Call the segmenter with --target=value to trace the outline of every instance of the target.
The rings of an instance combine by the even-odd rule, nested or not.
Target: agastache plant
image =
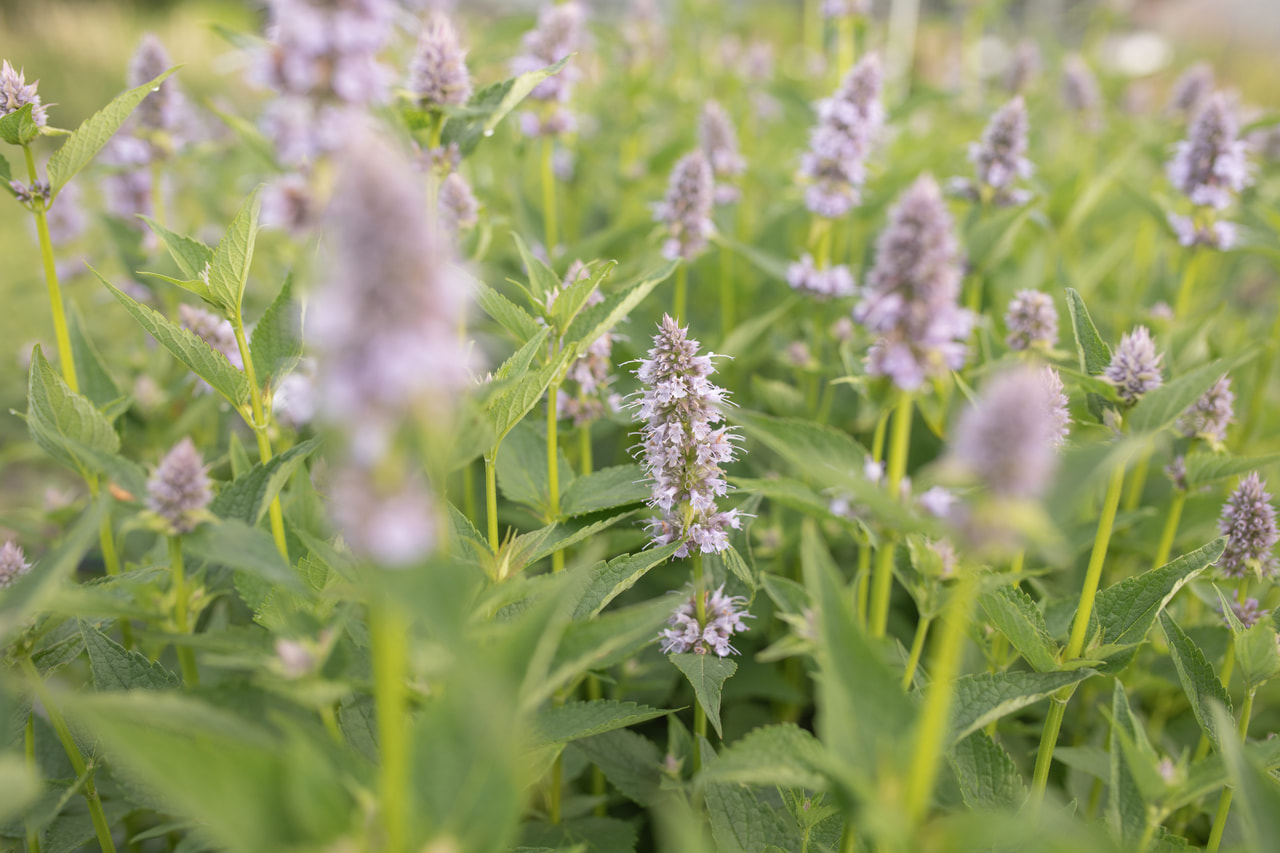
[[[1251,181],[1246,155],[1246,143],[1239,138],[1238,123],[1233,107],[1224,92],[1211,95],[1191,124],[1187,139],[1178,143],[1167,167],[1167,174],[1174,187],[1189,199],[1194,208],[1191,217],[1171,214],[1169,219],[1182,245],[1229,249],[1237,240],[1235,224],[1217,219],[1217,213],[1228,207],[1232,201]]]
[[[709,101],[704,105],[699,124],[700,145],[711,166],[716,182],[714,194],[716,204],[723,205],[735,203],[740,197],[741,192],[734,182],[746,169],[746,163],[739,152],[737,134],[728,112],[717,101]]]
[[[981,141],[970,146],[969,158],[975,167],[976,179],[955,178],[951,185],[960,194],[969,199],[999,206],[1020,205],[1030,200],[1030,192],[1013,186],[1018,180],[1029,178],[1034,168],[1025,155],[1028,144],[1028,120],[1025,105],[1019,95],[996,112],[985,129]]]
[[[751,617],[746,611],[746,598],[739,596],[726,595],[723,585],[710,593],[698,592],[694,594],[706,596],[704,615],[700,619],[695,600],[686,601],[678,607],[660,636],[662,653],[675,653],[714,654],[722,658],[740,652],[730,644],[731,636],[748,630],[743,620]]]
[[[1018,291],[1009,304],[1005,317],[1008,333],[1006,341],[1012,350],[1049,349],[1056,345],[1058,336],[1058,315],[1052,297],[1045,293],[1033,290]]]
[[[510,64],[512,73],[520,74],[548,67],[569,56],[580,49],[585,33],[586,9],[576,0],[559,4],[545,5],[540,9],[536,28],[525,34],[522,41],[524,52],[513,59]],[[524,112],[521,117],[521,127],[527,136],[554,136],[570,132],[576,128],[576,119],[566,107],[580,74],[577,68],[570,64],[535,87],[529,97],[543,105],[539,112]]]
[[[1162,365],[1163,355],[1157,352],[1149,330],[1144,326],[1137,326],[1123,337],[1103,375],[1105,379],[1114,385],[1121,400],[1128,405],[1134,404],[1145,394],[1163,385]]]
[[[1069,111],[1080,114],[1083,118],[1087,127],[1095,128],[1099,121],[1099,113],[1102,103],[1102,96],[1096,77],[1086,61],[1079,55],[1068,56],[1062,69],[1061,92],[1063,104]]]
[[[1221,446],[1225,439],[1228,425],[1234,420],[1234,406],[1235,396],[1231,389],[1231,379],[1225,375],[1220,378],[1194,403],[1179,417],[1176,426],[1184,436],[1202,438],[1214,446]]]
[[[1003,84],[1006,91],[1011,94],[1022,94],[1027,91],[1041,70],[1042,60],[1039,46],[1031,39],[1022,39],[1014,48],[1004,75]]]
[[[817,103],[818,122],[811,132],[809,151],[802,157],[800,174],[809,184],[805,191],[806,206],[817,216],[829,219],[840,217],[860,203],[862,186],[866,177],[865,161],[878,138],[884,122],[884,110],[881,100],[883,75],[878,58],[871,54],[862,60],[845,76],[835,94]]]
[[[472,89],[470,77],[466,64],[466,52],[461,45],[454,27],[447,17],[437,12],[429,15],[423,27],[414,56],[409,66],[408,89],[422,106],[428,109],[464,105],[470,96]]]
[[[1233,492],[1223,506],[1219,523],[1220,532],[1227,538],[1226,547],[1218,564],[1223,576],[1239,579],[1254,573],[1264,577],[1270,576],[1275,571],[1275,559],[1272,552],[1280,536],[1277,529],[1276,514],[1271,498],[1257,472],[1253,472],[1247,476]]]
[[[31,565],[27,562],[22,548],[13,541],[9,540],[0,545],[0,589],[4,589],[10,586],[20,577],[30,571]]]
[[[1171,87],[1166,110],[1171,113],[1187,117],[1195,116],[1207,98],[1213,93],[1215,84],[1215,74],[1212,66],[1206,62],[1197,62],[1179,76]]]

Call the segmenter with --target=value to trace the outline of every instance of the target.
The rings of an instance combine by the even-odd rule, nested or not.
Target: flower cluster
[[[1170,221],[1177,233],[1180,243],[1187,246],[1198,245],[1227,249],[1236,242],[1235,227],[1230,222],[1214,221],[1214,213],[1229,206],[1234,196],[1250,183],[1245,142],[1238,138],[1238,120],[1226,94],[1216,93],[1209,98],[1192,123],[1187,138],[1177,144],[1174,154],[1167,166],[1168,177],[1175,187],[1186,196],[1198,210],[1191,218],[1170,214]]]
[[[201,455],[189,437],[184,437],[163,458],[147,482],[147,507],[166,523],[170,536],[192,532],[201,521],[212,496],[210,484]]]
[[[714,196],[713,170],[705,154],[700,150],[696,150],[681,158],[674,166],[664,201],[654,207],[655,219],[668,227],[668,237],[663,246],[663,255],[668,259],[682,258],[686,260],[693,260],[706,248],[708,240],[715,230],[711,218]]]
[[[1257,568],[1263,575],[1268,575],[1274,570],[1274,559],[1271,552],[1280,537],[1277,527],[1275,510],[1271,503],[1271,495],[1265,491],[1265,484],[1254,471],[1242,481],[1223,506],[1219,523],[1220,532],[1228,538],[1219,565],[1225,577],[1244,578],[1251,568]]]
[[[612,372],[612,352],[615,334],[607,331],[588,346],[585,352],[570,365],[557,398],[558,418],[570,419],[579,427],[601,418],[607,411],[616,412],[621,408],[621,397],[610,390],[614,379]],[[562,281],[565,288],[590,275],[585,265],[576,260]],[[596,289],[587,300],[587,306],[601,303],[604,298]]]
[[[737,201],[742,193],[732,181],[746,170],[746,163],[739,152],[737,134],[729,114],[717,101],[709,101],[704,105],[699,124],[700,146],[711,165],[716,182],[714,196],[716,204],[730,204]]]
[[[17,578],[29,572],[31,565],[27,562],[22,548],[12,541],[6,541],[0,548],[0,589],[6,588],[15,582]]]
[[[1212,66],[1205,62],[1197,62],[1179,76],[1171,88],[1167,108],[1167,112],[1186,116],[1194,116],[1214,90],[1215,78]]]
[[[18,111],[28,104],[32,106],[31,114],[32,120],[37,126],[44,127],[47,123],[46,107],[42,103],[37,91],[38,81],[27,84],[23,70],[15,70],[6,59],[0,67],[0,116],[8,115]]]
[[[805,253],[798,262],[792,262],[789,266],[787,276],[788,284],[794,289],[811,294],[820,298],[837,298],[850,296],[856,294],[856,285],[852,274],[847,265],[837,265],[819,269],[815,264],[812,255]]]
[[[1177,427],[1186,437],[1200,437],[1215,445],[1221,444],[1225,440],[1227,427],[1234,419],[1234,402],[1235,398],[1230,386],[1232,381],[1225,374],[1178,418]]]
[[[1091,69],[1082,57],[1074,55],[1069,57],[1064,64],[1062,78],[1062,100],[1068,110],[1085,115],[1087,124],[1094,125],[1097,121],[1097,115],[1102,103],[1102,98],[1098,82]]]
[[[924,174],[899,198],[877,243],[876,261],[853,317],[879,337],[869,353],[868,370],[872,376],[887,376],[900,388],[913,391],[927,380],[963,366],[967,356],[965,342],[972,325],[972,315],[957,305],[962,274],[962,260],[952,221],[935,180]]]
[[[138,135],[146,137],[159,149],[167,145],[176,147],[182,143],[190,132],[193,119],[186,99],[176,80],[171,77],[165,80],[141,102],[129,121]],[[163,43],[153,34],[145,34],[138,46],[128,66],[128,86],[138,87],[162,74],[174,65]]]
[[[447,175],[441,184],[438,201],[439,211],[445,227],[455,234],[475,227],[479,220],[479,204],[469,184],[461,174],[454,172]]]
[[[866,176],[865,161],[881,130],[884,120],[884,110],[881,100],[883,76],[878,58],[871,53],[849,71],[833,96],[817,103],[818,122],[811,132],[809,149],[802,157],[800,175],[810,182],[805,195],[806,205],[815,215],[838,219],[860,202],[862,186]]]
[[[1255,598],[1250,597],[1242,601],[1231,601],[1231,608],[1236,618],[1245,629],[1251,628],[1267,616],[1269,611],[1260,607],[1259,601]]]
[[[1042,64],[1041,54],[1038,45],[1030,39],[1024,39],[1016,45],[1005,71],[1004,82],[1004,89],[1011,94],[1020,94],[1025,92],[1040,71]]]
[[[1008,307],[1005,317],[1006,325],[1009,330],[1006,340],[1012,350],[1051,348],[1056,344],[1058,336],[1058,315],[1052,297],[1045,293],[1033,290],[1021,290],[1015,294]]]
[[[635,373],[645,386],[642,394],[633,405],[643,423],[641,434],[642,465],[653,482],[651,503],[662,515],[648,523],[656,545],[681,542],[677,556],[687,556],[691,550],[714,554],[728,547],[728,530],[740,528],[740,515],[737,509],[719,512],[715,501],[729,491],[721,465],[734,460],[733,432],[723,424],[721,408],[726,402],[726,392],[708,379],[714,371],[712,355],[698,355],[699,344],[672,318],[665,315],[651,351]]]
[[[511,61],[510,66],[513,75],[544,69],[579,50],[585,33],[586,9],[576,0],[544,7],[539,12],[536,28],[525,34],[522,41],[524,52]],[[539,83],[529,95],[532,100],[544,102],[540,113],[527,112],[521,115],[521,128],[527,136],[552,136],[572,131],[576,123],[574,117],[564,106],[569,100],[579,72],[572,65]]]
[[[1164,383],[1161,370],[1163,355],[1157,352],[1149,331],[1145,326],[1138,326],[1123,337],[1102,377],[1115,385],[1122,401],[1131,405],[1137,402],[1144,394],[1156,389]]]
[[[428,18],[423,27],[414,56],[409,67],[408,89],[423,107],[437,109],[444,106],[458,106],[466,103],[472,91],[469,73],[465,62],[466,54],[450,21],[443,14],[435,13]]]
[[[1028,145],[1028,116],[1022,99],[1019,95],[996,112],[985,129],[981,141],[970,146],[969,157],[975,168],[976,180],[956,179],[952,185],[960,194],[975,201],[987,199],[997,206],[1021,205],[1030,200],[1030,192],[1012,186],[1019,179],[1029,178],[1034,168],[1025,156]]]
[[[661,631],[662,653],[685,653],[706,654],[712,652],[721,657],[739,653],[729,642],[734,633],[742,633],[748,630],[743,620],[751,616],[746,611],[746,599],[740,596],[725,595],[723,585],[709,595],[705,592],[699,593],[705,597],[705,624],[699,622],[696,610],[696,599],[690,598],[678,607],[668,622],[669,627]]]

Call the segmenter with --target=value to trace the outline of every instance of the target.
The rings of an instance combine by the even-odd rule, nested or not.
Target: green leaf
[[[182,685],[180,677],[135,651],[126,649],[89,624],[81,620],[79,627],[88,656],[95,689],[99,691],[117,691],[137,688],[155,690],[178,688]]]
[[[976,731],[954,744],[950,757],[964,802],[972,810],[1018,809],[1026,798],[1027,790],[1013,760],[1003,748],[982,731]]]
[[[271,535],[262,530],[231,518],[200,525],[195,531],[183,537],[184,550],[193,557],[231,568],[248,572],[296,593],[305,594],[305,587],[277,550]]]
[[[607,261],[587,277],[582,277],[560,290],[550,309],[550,318],[555,328],[565,331],[583,308],[592,294],[596,292],[601,283],[617,265],[617,261]]]
[[[513,231],[511,235],[529,277],[530,292],[534,301],[532,306],[536,312],[546,315],[548,302],[557,298],[561,292],[561,279],[549,265],[533,253],[519,234]]]
[[[161,241],[183,274],[189,279],[200,280],[207,267],[211,266],[214,255],[214,250],[198,240],[169,230],[148,216],[140,215]],[[207,295],[207,285],[200,283],[205,286]]]
[[[7,588],[0,592],[0,647],[6,646],[15,635],[19,633],[55,592],[64,579],[73,573],[88,550],[96,540],[100,525],[108,510],[109,500],[104,497],[93,502],[67,532],[59,544],[48,552],[25,574],[20,576]]]
[[[561,377],[574,356],[573,348],[565,348],[555,361],[525,376],[490,402],[487,411],[494,434],[494,447],[498,446],[514,426],[520,422],[544,396],[552,383]]]
[[[962,739],[992,722],[1034,703],[1064,687],[1078,683],[1093,674],[1090,669],[1057,672],[1026,672],[980,673],[963,676],[956,680],[952,719],[952,742]]]
[[[702,771],[699,778],[708,782],[737,783],[750,785],[802,787],[813,790],[824,790],[829,782],[820,769],[825,761],[823,745],[810,733],[790,722],[757,728],[723,751],[712,765]]]
[[[1147,805],[1149,797],[1144,795],[1144,790],[1154,775],[1154,784],[1159,785],[1160,781],[1154,767],[1154,754],[1130,708],[1123,686],[1118,678],[1114,683],[1110,748],[1110,779],[1108,799],[1108,811],[1121,844],[1127,849],[1137,849],[1139,839],[1144,835],[1148,818]]]
[[[545,328],[538,325],[536,321],[530,314],[484,282],[477,279],[473,279],[477,302],[484,311],[504,328],[521,344],[525,343],[541,332],[545,334]]]
[[[27,765],[22,755],[11,753],[0,754],[0,789],[6,793],[0,800],[0,823],[6,823],[25,814],[29,808],[36,802],[43,790],[43,784],[38,773]]]
[[[619,662],[654,640],[660,628],[669,618],[673,608],[667,599],[659,599],[605,613],[593,619],[569,624],[556,650],[549,675],[542,679],[524,700],[531,705],[541,704],[562,686],[584,672],[609,666]]]
[[[771,850],[798,850],[799,831],[793,821],[781,810],[764,801],[750,788],[733,784],[711,784],[706,787],[704,796],[712,833],[718,853],[764,853]]]
[[[1280,649],[1277,645],[1277,637],[1276,630],[1269,619],[1265,619],[1234,636],[1236,659],[1247,687],[1251,689],[1255,689],[1280,674]]]
[[[1260,851],[1270,849],[1280,834],[1280,788],[1275,778],[1259,766],[1234,738],[1225,737],[1221,744],[1223,758],[1236,793],[1236,800],[1243,815],[1247,838],[1250,842],[1249,849]],[[1230,730],[1231,722],[1224,709],[1215,706],[1215,727],[1222,731]]]
[[[1189,490],[1227,478],[1266,468],[1280,461],[1280,453],[1257,457],[1241,457],[1204,453],[1189,453],[1185,458],[1187,486]]]
[[[782,418],[746,411],[735,410],[729,414],[734,421],[742,424],[749,436],[759,440],[782,457],[808,473],[829,469],[861,472],[867,456],[866,450],[845,432],[800,418]]]
[[[16,111],[7,114],[0,118],[0,138],[11,145],[28,145],[40,134],[40,127],[35,122],[32,116],[34,104],[28,103]]]
[[[1089,654],[1111,658],[1101,671],[1113,673],[1127,664],[1132,655],[1115,654],[1142,643],[1158,615],[1181,587],[1218,559],[1225,547],[1225,539],[1219,538],[1195,551],[1180,557],[1159,568],[1123,580],[1101,591],[1097,596],[1094,613],[1103,631],[1103,646]]]
[[[1160,616],[1161,625],[1168,642],[1170,653],[1184,691],[1190,703],[1193,714],[1204,732],[1216,746],[1219,741],[1219,733],[1213,727],[1213,719],[1210,700],[1215,700],[1230,712],[1231,700],[1213,668],[1202,652],[1178,625],[1168,613],[1162,612]],[[1225,733],[1228,738],[1234,736],[1234,727]]]
[[[602,302],[587,308],[577,315],[564,336],[565,345],[577,345],[588,346],[617,325],[649,295],[655,288],[669,277],[678,265],[678,261],[668,261],[656,269],[640,275],[637,279],[622,286]]]
[[[236,407],[244,406],[249,400],[250,388],[247,378],[228,359],[190,331],[169,321],[157,312],[139,303],[112,285],[99,273],[91,267],[89,268],[134,318],[165,348]]]
[[[177,69],[170,69],[147,83],[122,93],[101,110],[88,118],[70,135],[59,149],[50,157],[47,168],[48,178],[55,196],[77,173],[85,167],[117,131],[136,107]]]
[[[534,717],[532,724],[537,740],[544,743],[561,743],[592,736],[627,727],[666,715],[672,712],[635,703],[601,699],[599,700],[572,702],[543,709]]]
[[[7,186],[12,179],[12,174],[10,165],[6,157],[0,156],[0,183],[3,183],[5,189],[13,195],[13,189]]]
[[[1219,790],[1228,783],[1228,774],[1220,754],[1213,754],[1191,766],[1183,783],[1168,793],[1163,802],[1165,808],[1173,810],[1197,801],[1210,794]],[[1250,760],[1265,770],[1270,771],[1280,767],[1280,739],[1269,738],[1260,742],[1247,744],[1243,750]],[[1229,726],[1235,724],[1227,712]],[[1210,702],[1210,714],[1214,710]]]
[[[534,850],[548,850],[557,853],[635,853],[638,831],[633,823],[616,818],[604,817],[578,817],[567,819],[559,824],[528,822],[523,825],[521,838],[525,847]]]
[[[293,277],[289,274],[276,297],[257,323],[250,337],[249,348],[258,381],[263,385],[272,384],[271,380],[282,376],[290,371],[302,355],[303,346],[301,336],[301,310],[299,304],[293,299],[292,288]]]
[[[208,274],[208,285],[211,296],[230,313],[232,318],[240,312],[254,251],[258,228],[259,198],[255,189],[245,201],[224,236],[215,249]]]
[[[1057,648],[1050,635],[1042,614],[1031,598],[1020,588],[1007,584],[981,596],[981,605],[994,624],[1032,667],[1041,672],[1047,672],[1057,669]]]
[[[110,422],[89,400],[72,390],[44,357],[37,344],[33,351],[28,388],[29,407],[27,421],[32,437],[43,450],[68,467],[83,472],[87,470],[87,464],[76,451],[79,445],[107,453],[115,453],[119,448],[119,439]]]
[[[659,798],[662,775],[662,756],[651,740],[627,729],[618,730],[575,741],[566,751],[578,750],[602,771],[609,782],[625,797],[643,806],[649,806]]]
[[[1111,349],[1105,344],[1092,320],[1079,292],[1072,288],[1066,288],[1067,305],[1071,318],[1081,371],[1092,376],[1100,376],[1111,362]],[[1108,404],[1100,395],[1088,394],[1087,399],[1089,411],[1100,421]]]
[[[648,571],[670,559],[682,543],[671,543],[667,545],[633,554],[620,556],[600,565],[591,571],[590,579],[585,591],[577,605],[573,617],[575,621],[589,618],[599,613],[616,597],[633,586]]]
[[[598,470],[588,475],[576,479],[561,493],[561,514],[569,517],[642,502],[650,496],[651,488],[641,467],[637,465],[623,465]]]
[[[121,399],[122,395],[118,387],[106,369],[99,353],[86,332],[79,310],[72,304],[67,312],[71,346],[76,365],[77,380],[83,394],[100,410]]]
[[[491,135],[501,121],[533,91],[536,86],[548,77],[560,71],[571,58],[567,56],[556,63],[543,69],[525,73],[488,86],[475,93],[464,107],[451,113],[442,133],[443,145],[457,144],[463,157],[468,156],[483,137]]]
[[[549,505],[549,483],[547,465],[547,441],[545,433],[529,423],[522,423],[513,428],[500,447],[495,460],[498,483],[504,496],[510,500],[532,508],[540,515],[546,515]],[[562,452],[557,447],[560,483],[572,486],[572,470]]]
[[[724,682],[736,672],[738,666],[734,661],[711,654],[673,653],[667,656],[687,678],[692,686],[698,701],[719,736],[723,737],[720,717],[721,696]]]
[[[1221,359],[1200,367],[1176,379],[1144,394],[1126,417],[1130,429],[1137,432],[1155,432],[1173,424],[1182,413],[1197,400],[1225,373],[1227,368]]]
[[[747,318],[738,323],[718,349],[721,354],[735,358],[745,354],[763,334],[777,326],[784,316],[799,303],[801,297],[791,292],[778,305],[768,311]]]
[[[312,439],[294,446],[274,457],[265,464],[256,464],[246,473],[238,477],[220,492],[210,506],[210,510],[221,518],[238,520],[250,525],[257,525],[265,514],[271,502],[302,463],[319,448],[319,439]]]

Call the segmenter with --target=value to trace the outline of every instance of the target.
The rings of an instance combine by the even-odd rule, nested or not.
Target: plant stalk
[[[258,382],[251,352],[244,331],[244,324],[241,312],[237,310],[234,317],[233,328],[247,379],[250,385],[250,400],[253,421],[249,424],[257,440],[261,464],[265,465],[271,460],[273,455],[269,437],[267,433],[268,425],[264,410],[261,387]],[[268,510],[273,538],[277,549],[286,562],[290,562],[279,495],[274,495]]]
[[[25,758],[28,769],[34,774],[38,774],[38,767],[35,755],[34,724],[35,717],[34,710],[28,712],[24,733],[24,746]],[[26,833],[27,853],[40,853],[40,839],[39,832],[33,828],[27,828]]]
[[[890,496],[896,498],[900,495],[902,482],[905,475],[909,447],[913,409],[913,398],[910,392],[902,391],[895,410],[887,464],[887,479]],[[872,597],[869,614],[869,625],[871,636],[875,638],[883,637],[886,632],[893,577],[893,543],[885,540],[877,553],[872,583]]]
[[[933,618],[929,616],[922,616],[918,622],[902,681],[902,688],[905,692],[911,687],[919,662],[927,634]]]
[[[1153,565],[1153,569],[1162,566],[1168,561],[1176,535],[1182,512],[1186,499],[1186,490],[1176,489],[1172,498],[1165,524],[1162,531]]]
[[[398,604],[385,598],[384,592],[376,592],[380,599],[373,605],[370,620],[376,714],[380,745],[379,793],[387,853],[407,853],[407,799],[409,780],[406,676],[408,668],[407,648],[408,620]]]
[[[499,533],[497,511],[496,469],[495,460],[497,449],[496,446],[492,453],[484,455],[486,503],[487,529],[490,549],[496,554],[499,548]]]
[[[184,563],[180,536],[168,536],[168,548],[173,591],[175,596],[174,618],[178,632],[184,635],[191,632],[188,613]],[[186,687],[196,687],[199,682],[198,672],[193,648],[182,644],[175,646]]]
[[[549,261],[555,257],[555,249],[558,243],[555,178],[553,161],[554,147],[553,136],[544,136],[542,141],[541,168],[542,196],[547,257]]]
[[[45,202],[42,197],[33,194],[31,207],[36,223],[37,232],[50,304],[61,371],[64,379],[72,390],[78,392],[79,388],[73,353],[70,342],[66,313],[56,269],[51,239],[48,227]],[[30,180],[33,186],[38,182],[38,175],[30,145],[23,145],[23,149]]]
[[[1233,788],[1225,787],[1222,793],[1206,849],[1210,853],[1216,853],[1220,846],[1233,795]],[[1251,688],[1248,692],[1240,714],[1238,735],[1242,746],[1246,743],[1256,688]]]
[[[559,382],[554,382],[549,388],[547,402],[547,442],[546,446],[548,473],[549,503],[549,515],[548,522],[553,524],[559,521],[560,513],[559,462],[558,445],[558,419],[557,415],[559,387]],[[552,555],[552,565],[554,574],[564,570],[565,564],[564,550],[556,550]]]
[[[673,310],[675,319],[679,321],[685,321],[686,308],[687,304],[688,272],[687,262],[682,261],[676,270],[675,287]]]

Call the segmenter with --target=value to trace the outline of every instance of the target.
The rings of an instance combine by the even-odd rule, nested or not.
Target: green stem
[[[552,767],[548,793],[548,816],[550,824],[557,825],[561,822],[561,791],[563,784],[563,771],[562,756],[557,756]]]
[[[549,523],[556,523],[560,516],[559,464],[558,447],[558,404],[559,382],[551,384],[548,392],[546,429],[547,435],[546,451],[547,455],[549,499]],[[552,555],[553,572],[558,573],[565,568],[565,559],[563,550],[557,550]]]
[[[32,687],[43,706],[46,714],[65,751],[77,778],[86,777],[82,792],[86,799],[97,838],[103,853],[115,853],[116,849],[94,780],[87,772],[88,768],[60,711],[45,688],[44,682],[29,657],[23,657],[21,664],[31,681]]]
[[[1148,815],[1144,832],[1135,848],[1136,853],[1145,853],[1154,837],[1158,822]]]
[[[1170,504],[1165,524],[1160,537],[1153,568],[1157,568],[1164,565],[1168,560],[1177,531],[1186,498],[1186,491],[1176,488]]]
[[[607,803],[605,799],[607,792],[607,782],[603,772],[599,767],[593,764],[591,776],[591,791],[593,796],[599,798],[593,810],[594,814],[598,817],[607,817]],[[588,700],[595,701],[603,698],[602,686],[600,680],[594,675],[589,675],[586,681],[586,687]]]
[[[913,398],[910,392],[902,391],[895,410],[887,464],[887,481],[890,495],[895,498],[899,496],[907,464],[913,407]],[[869,625],[871,636],[876,638],[883,637],[887,628],[888,614],[892,588],[894,543],[885,540],[877,553],[872,583],[872,597],[869,614]]]
[[[168,547],[173,590],[175,597],[174,617],[177,630],[180,634],[191,633],[188,614],[184,564],[180,536],[169,536]],[[193,649],[185,644],[176,645],[176,649],[185,685],[194,688],[199,682],[198,672]]]
[[[408,620],[398,604],[385,598],[378,601],[370,614],[370,629],[373,660],[374,690],[380,749],[379,789],[387,853],[406,853],[407,796],[409,779],[406,675],[408,670],[407,645]]]
[[[1140,504],[1149,470],[1151,455],[1151,450],[1146,450],[1140,457],[1129,480],[1128,486],[1123,497],[1122,508],[1127,512],[1134,511]]]
[[[474,462],[469,462],[462,468],[463,488],[463,503],[466,516],[473,525],[477,523],[478,517],[476,503],[474,468]]]
[[[857,577],[856,606],[859,625],[865,630],[868,624],[871,575],[871,546],[868,536],[868,541],[864,543],[859,543],[857,559]]]
[[[928,616],[923,616],[919,619],[916,629],[902,681],[902,690],[907,691],[913,683],[914,676],[919,663],[924,644],[932,619]]]
[[[935,638],[932,652],[934,661],[920,721],[906,789],[906,805],[909,817],[918,822],[928,812],[945,743],[950,727],[950,716],[955,690],[955,681],[962,667],[966,624],[976,593],[976,577],[966,570],[961,576],[948,604],[941,633]]]
[[[554,138],[550,135],[542,137],[541,172],[543,209],[547,257],[549,261],[554,258],[558,239],[557,229],[556,192],[554,169],[553,164]]]
[[[34,711],[30,711],[27,717],[24,735],[24,747],[26,763],[29,771],[34,775],[38,773],[38,767],[35,755]],[[40,847],[39,832],[34,828],[29,827],[26,833],[27,847],[28,853],[39,853]]]
[[[591,422],[586,420],[578,430],[581,475],[585,476],[593,473],[593,457],[591,433]]]
[[[1181,320],[1185,320],[1191,307],[1195,285],[1200,265],[1206,254],[1193,248],[1188,253],[1175,303],[1175,316]]]
[[[1220,846],[1233,794],[1233,788],[1225,787],[1222,793],[1219,805],[1206,849],[1210,853],[1216,853]],[[1238,735],[1242,746],[1246,743],[1256,688],[1248,690],[1240,715]]]
[[[496,554],[499,548],[499,533],[497,513],[497,499],[495,458],[497,451],[496,446],[493,452],[484,456],[487,527],[490,550]]]
[[[688,274],[687,262],[682,261],[676,271],[673,311],[676,320],[683,321],[685,316],[687,302]]]
[[[854,24],[853,16],[842,16],[837,23],[836,43],[837,51],[837,66],[838,74],[841,80],[853,66],[856,54]]]
[[[162,179],[162,162],[158,157],[152,161],[150,169],[151,179],[150,196],[151,194],[152,211],[155,221],[163,227],[167,225],[166,209],[163,196]]]
[[[857,834],[851,816],[846,816],[841,838],[839,851],[842,853],[856,853],[857,847]]]
[[[1234,637],[1228,642],[1220,672],[1220,681],[1225,691],[1230,692],[1230,683],[1234,668],[1235,654]],[[1207,735],[1202,733],[1192,760],[1199,761],[1207,756],[1211,745]]]
[[[722,326],[722,335],[724,339],[728,338],[734,328],[736,311],[735,292],[732,279],[732,253],[727,244],[721,243],[719,253],[720,294]]]
[[[39,243],[50,304],[61,371],[64,379],[73,391],[79,391],[78,382],[73,353],[70,342],[66,313],[56,269],[51,239],[48,227],[45,204],[41,196],[33,194],[31,206],[35,218]],[[38,175],[30,146],[24,144],[23,149],[31,185],[38,183]]]
[[[272,459],[272,451],[268,434],[268,424],[264,411],[262,389],[258,383],[251,353],[244,331],[244,323],[241,313],[237,310],[233,319],[233,328],[245,373],[250,386],[250,401],[253,421],[249,424],[255,434],[260,456],[260,464],[265,465]],[[290,562],[279,495],[273,497],[268,510],[273,538],[277,549],[286,562]]]
[[[1078,658],[1087,638],[1087,631],[1111,535],[1124,481],[1124,466],[1117,466],[1109,481],[1080,600],[1063,660],[1067,663]],[[1043,798],[1047,783],[1047,778],[1066,706],[1075,688],[1067,686],[1054,695],[1037,753],[1031,796],[1033,803],[1038,804]]]
[[[696,617],[700,626],[705,626],[707,617],[702,554],[696,550],[691,557],[694,595]],[[701,768],[701,739],[707,736],[707,720],[705,710],[695,696],[694,721],[693,769],[696,774]]]

